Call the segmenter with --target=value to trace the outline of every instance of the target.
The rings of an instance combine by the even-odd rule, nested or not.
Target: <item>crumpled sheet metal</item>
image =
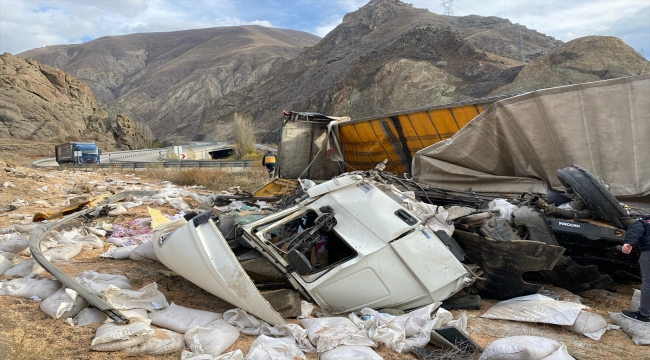
[[[644,155],[650,153],[650,74],[547,89],[524,94],[496,102],[474,119],[451,138],[418,151],[413,158],[413,180],[419,183],[459,191],[471,187],[474,192],[515,193],[526,192],[545,193],[548,186],[557,189],[564,189],[556,176],[557,170],[574,164],[578,164],[607,182],[615,196],[627,198],[647,197],[639,201],[650,202],[650,163]]]
[[[565,250],[563,247],[550,245],[544,243],[525,240],[513,241],[502,241],[488,239],[466,231],[456,230],[453,237],[463,248],[467,256],[484,270],[484,274],[475,282],[475,286],[479,289],[482,296],[503,300],[536,293],[542,286],[523,282],[522,274],[529,271],[551,270],[560,259]]]

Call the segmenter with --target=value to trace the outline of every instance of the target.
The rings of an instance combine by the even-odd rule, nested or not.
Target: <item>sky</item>
[[[138,32],[160,32],[200,28],[254,24],[273,27],[300,30],[323,37],[341,22],[344,15],[366,4],[369,0],[0,0],[0,53],[8,52],[15,54],[31,49],[48,45],[82,43],[104,36],[128,34]],[[554,37],[565,42],[585,35],[602,35],[617,36],[650,60],[650,0],[454,0],[452,9],[455,16],[476,15],[501,17]],[[442,0],[405,0],[418,8],[426,8],[433,13],[444,14]]]

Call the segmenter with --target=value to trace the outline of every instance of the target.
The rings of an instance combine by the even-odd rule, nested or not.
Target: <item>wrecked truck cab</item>
[[[323,308],[334,313],[353,311],[366,307],[409,309],[444,300],[473,282],[473,278],[442,241],[418,219],[401,205],[398,190],[355,174],[346,174],[307,190],[309,198],[290,208],[246,225],[242,226],[242,238],[284,274],[294,288]],[[264,300],[253,282],[243,269],[225,239],[208,216],[204,215],[205,220],[193,220],[154,244],[156,254],[163,264],[205,290],[274,324],[280,321],[274,309]]]

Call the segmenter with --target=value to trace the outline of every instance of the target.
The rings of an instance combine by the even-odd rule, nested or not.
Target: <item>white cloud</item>
[[[137,32],[169,31],[199,28],[253,24],[309,31],[323,37],[340,23],[345,14],[367,4],[368,0],[337,0],[325,2],[316,2],[312,0],[134,0],[0,0],[0,51],[18,53],[35,47],[84,41],[107,35],[119,35]],[[508,18],[514,23],[519,22],[529,28],[565,41],[588,35],[608,35],[620,37],[638,51],[643,47],[650,58],[650,9],[648,0],[629,0],[623,1],[595,0],[458,0],[453,3],[453,10],[456,16],[463,16],[472,14]],[[443,11],[440,0],[403,0],[419,8],[425,8],[440,15]]]
[[[315,35],[322,37],[324,37],[332,30],[342,22],[342,17],[336,16],[331,16],[328,21],[328,22],[323,25],[315,27],[314,32]]]

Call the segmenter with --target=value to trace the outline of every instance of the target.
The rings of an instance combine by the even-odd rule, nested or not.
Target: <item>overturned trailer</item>
[[[207,212],[190,220],[188,224],[155,240],[155,253],[165,265],[206,290],[276,325],[285,321],[259,291],[271,282],[292,289],[335,314],[367,307],[408,309],[449,298],[471,284],[471,291],[494,298],[504,299],[536,292],[541,286],[528,281],[529,274],[574,291],[610,286],[612,278],[593,264],[631,280],[638,275],[638,265],[619,254],[626,226],[644,211],[650,188],[650,165],[640,154],[650,154],[650,76],[638,76],[533,92],[497,102],[470,123],[470,118],[482,111],[480,104],[462,104],[420,111],[420,117],[406,113],[355,121],[309,113],[286,112],[276,175],[284,179],[306,178],[329,181],[313,187],[304,181],[283,185],[282,211],[245,225],[238,226],[231,237],[219,231],[220,219]],[[246,264],[254,258],[263,259],[272,271],[258,279]],[[449,114],[456,127],[446,133],[430,113],[440,110]],[[621,206],[617,195],[640,207]],[[433,206],[428,213],[413,210],[424,205]],[[604,142],[617,146],[611,152]],[[459,110],[468,106],[475,112]],[[469,117],[459,122],[461,113]]]

